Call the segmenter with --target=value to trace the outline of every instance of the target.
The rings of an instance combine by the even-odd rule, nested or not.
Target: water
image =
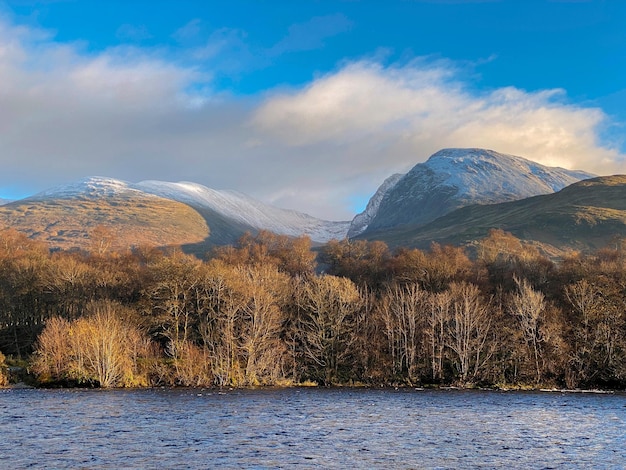
[[[0,468],[293,468],[595,468],[624,468],[626,464],[626,395],[609,395],[548,393],[342,389],[288,389],[216,391],[183,389],[171,390],[14,390],[0,390]]]

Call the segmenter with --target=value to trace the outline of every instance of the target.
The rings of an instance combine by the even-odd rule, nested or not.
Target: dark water
[[[239,391],[169,390],[106,391],[90,390],[0,390],[0,468],[321,468],[626,468],[626,395],[608,395],[547,393],[337,389],[277,389]]]

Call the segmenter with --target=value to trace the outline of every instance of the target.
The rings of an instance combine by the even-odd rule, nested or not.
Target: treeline
[[[102,234],[95,234],[92,252],[49,252],[45,247],[12,230],[0,233],[0,350],[13,360],[26,359],[41,382],[108,386],[148,386],[152,385],[219,386],[283,385],[310,382],[325,384],[446,385],[596,387],[623,388],[626,384],[626,251],[618,244],[590,255],[570,254],[556,264],[509,234],[497,230],[471,248],[471,257],[465,249],[434,244],[429,251],[402,249],[391,252],[383,242],[333,241],[314,252],[308,238],[291,239],[265,232],[244,236],[237,245],[217,249],[204,261],[175,249],[138,248],[124,253],[111,252],[98,241]]]

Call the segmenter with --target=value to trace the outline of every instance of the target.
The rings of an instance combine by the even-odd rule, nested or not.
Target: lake
[[[626,464],[626,394],[609,394],[439,390],[339,389],[293,388],[288,389],[234,390],[151,389],[145,390],[59,390],[9,389],[0,391],[0,468],[320,468],[624,468]]]

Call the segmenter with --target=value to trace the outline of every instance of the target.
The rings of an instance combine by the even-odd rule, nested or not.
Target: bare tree
[[[147,352],[149,344],[144,335],[132,326],[123,322],[121,318],[123,307],[111,301],[92,302],[88,307],[86,316],[70,322],[57,318],[50,320],[40,337],[36,352],[35,369],[39,374],[53,380],[73,379],[82,382],[95,382],[104,388],[128,385],[147,385],[147,379],[140,376],[137,360]]]
[[[380,310],[385,326],[385,330],[392,359],[394,376],[406,370],[408,381],[413,383],[419,380],[418,368],[419,364],[419,352],[422,340],[423,320],[427,295],[416,283],[399,286],[389,287],[386,292],[380,304]]]
[[[480,378],[480,373],[488,362],[493,353],[486,343],[491,329],[491,320],[488,303],[484,301],[477,286],[464,282],[451,284],[449,289],[452,302],[446,327],[447,345],[454,355],[459,373],[460,380],[464,383],[471,379]]]
[[[517,287],[517,292],[511,295],[509,303],[509,312],[518,319],[522,334],[527,346],[530,350],[535,370],[535,377],[536,383],[540,383],[542,378],[542,370],[543,352],[542,345],[544,341],[541,330],[541,326],[546,309],[545,295],[541,292],[533,290],[529,283],[524,279],[520,279],[515,276],[514,281]]]
[[[430,311],[427,320],[428,322],[426,332],[429,342],[430,348],[431,375],[433,380],[443,380],[443,364],[445,352],[446,340],[446,323],[450,315],[450,311],[452,303],[452,299],[449,291],[445,291],[429,296],[429,305]]]
[[[328,384],[336,382],[339,378],[339,370],[349,365],[349,360],[352,356],[355,339],[354,332],[355,316],[361,307],[361,300],[358,290],[350,279],[326,275],[307,280],[300,292],[301,297],[298,301],[302,310],[298,325],[301,330],[304,358],[311,363],[317,377]]]

